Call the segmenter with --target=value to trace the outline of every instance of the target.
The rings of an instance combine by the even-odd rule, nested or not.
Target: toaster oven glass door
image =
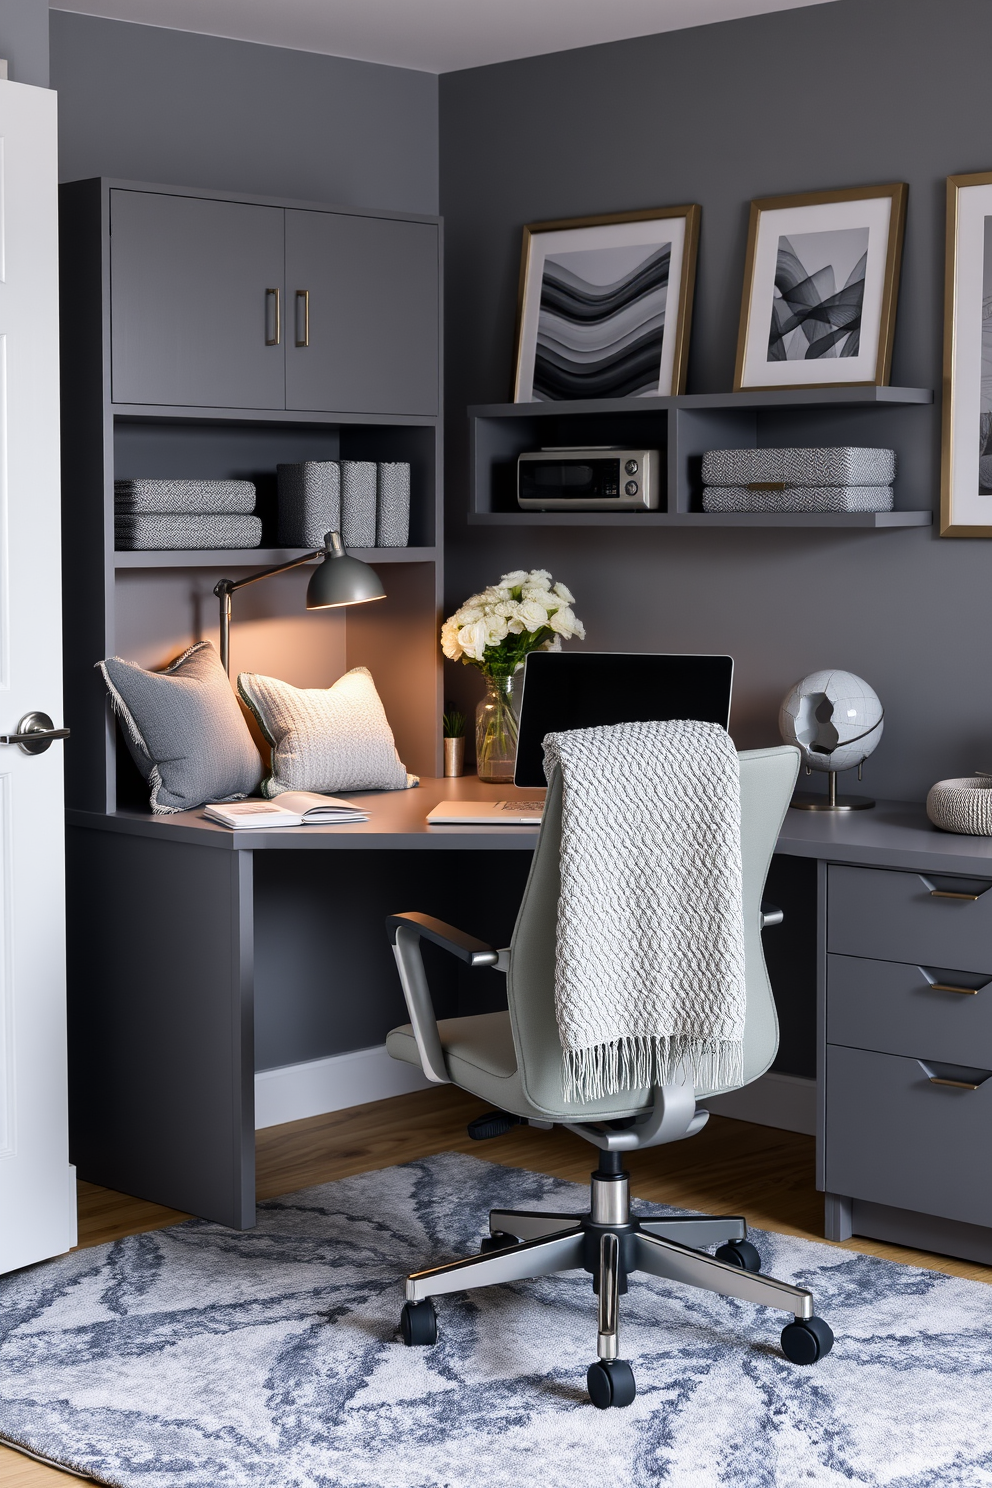
[[[519,497],[551,502],[556,499],[620,499],[620,476],[619,461],[613,457],[578,461],[521,461],[519,467]]]

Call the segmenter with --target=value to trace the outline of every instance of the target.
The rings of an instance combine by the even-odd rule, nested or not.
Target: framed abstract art
[[[947,182],[947,232],[946,236],[941,518],[941,536],[992,537],[992,172],[950,176]]]
[[[867,385],[885,385],[889,379],[907,192],[905,183],[759,199],[751,207],[734,390]]]
[[[531,224],[524,227],[520,277],[514,402],[617,398],[674,394],[684,390],[700,216],[698,204]]]

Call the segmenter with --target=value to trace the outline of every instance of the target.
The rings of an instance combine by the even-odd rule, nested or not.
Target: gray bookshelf
[[[470,525],[724,528],[728,527],[881,530],[932,525],[931,477],[926,449],[927,417],[934,417],[931,389],[880,387],[838,388],[475,406],[469,409],[471,474]],[[706,449],[839,445],[895,448],[898,458],[894,511],[885,513],[759,514],[702,512],[701,458]],[[660,449],[666,479],[662,508],[655,512],[522,512],[516,505],[516,458],[520,453],[545,446],[619,445]]]
[[[275,673],[300,686],[327,685],[349,665],[370,666],[408,768],[426,776],[440,773],[441,666],[436,630],[442,595],[441,489],[440,222],[434,218],[105,179],[72,182],[61,188],[64,544],[65,560],[65,705],[75,748],[67,763],[68,805],[99,813],[140,806],[145,790],[122,743],[94,662],[114,653],[157,667],[217,625],[212,587],[219,577],[303,556],[276,542],[276,465],[310,459],[405,460],[411,464],[410,547],[358,551],[355,555],[388,571],[387,599],[367,612],[304,615],[305,570],[248,590],[235,611],[235,665]],[[252,478],[264,533],[258,549],[209,551],[114,551],[113,480],[139,477]],[[303,325],[299,286],[309,287],[309,324]],[[273,338],[275,286],[280,290],[280,336]]]

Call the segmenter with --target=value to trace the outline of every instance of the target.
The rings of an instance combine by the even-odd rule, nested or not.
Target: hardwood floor
[[[471,1142],[465,1131],[467,1122],[485,1108],[478,1101],[449,1085],[262,1131],[258,1135],[257,1193],[261,1199],[442,1151],[461,1151],[497,1163],[526,1168],[585,1183],[596,1159],[592,1149],[568,1132],[516,1128],[503,1137],[483,1143]],[[633,1192],[640,1198],[716,1213],[743,1213],[754,1226],[822,1240],[822,1197],[814,1187],[812,1138],[713,1116],[700,1135],[688,1141],[629,1155]],[[180,1222],[184,1214],[83,1182],[79,1186],[79,1245],[90,1246]],[[841,1247],[992,1284],[992,1268],[855,1237]],[[73,1478],[0,1447],[0,1485],[5,1488],[65,1488]]]

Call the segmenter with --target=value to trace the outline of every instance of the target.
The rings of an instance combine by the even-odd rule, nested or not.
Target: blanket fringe
[[[629,1089],[641,1089],[670,1084],[692,1083],[697,1089],[715,1090],[742,1085],[744,1081],[743,1058],[743,1040],[711,1038],[697,1039],[680,1036],[632,1036],[577,1050],[563,1049],[565,1099],[569,1101],[600,1100]]]

